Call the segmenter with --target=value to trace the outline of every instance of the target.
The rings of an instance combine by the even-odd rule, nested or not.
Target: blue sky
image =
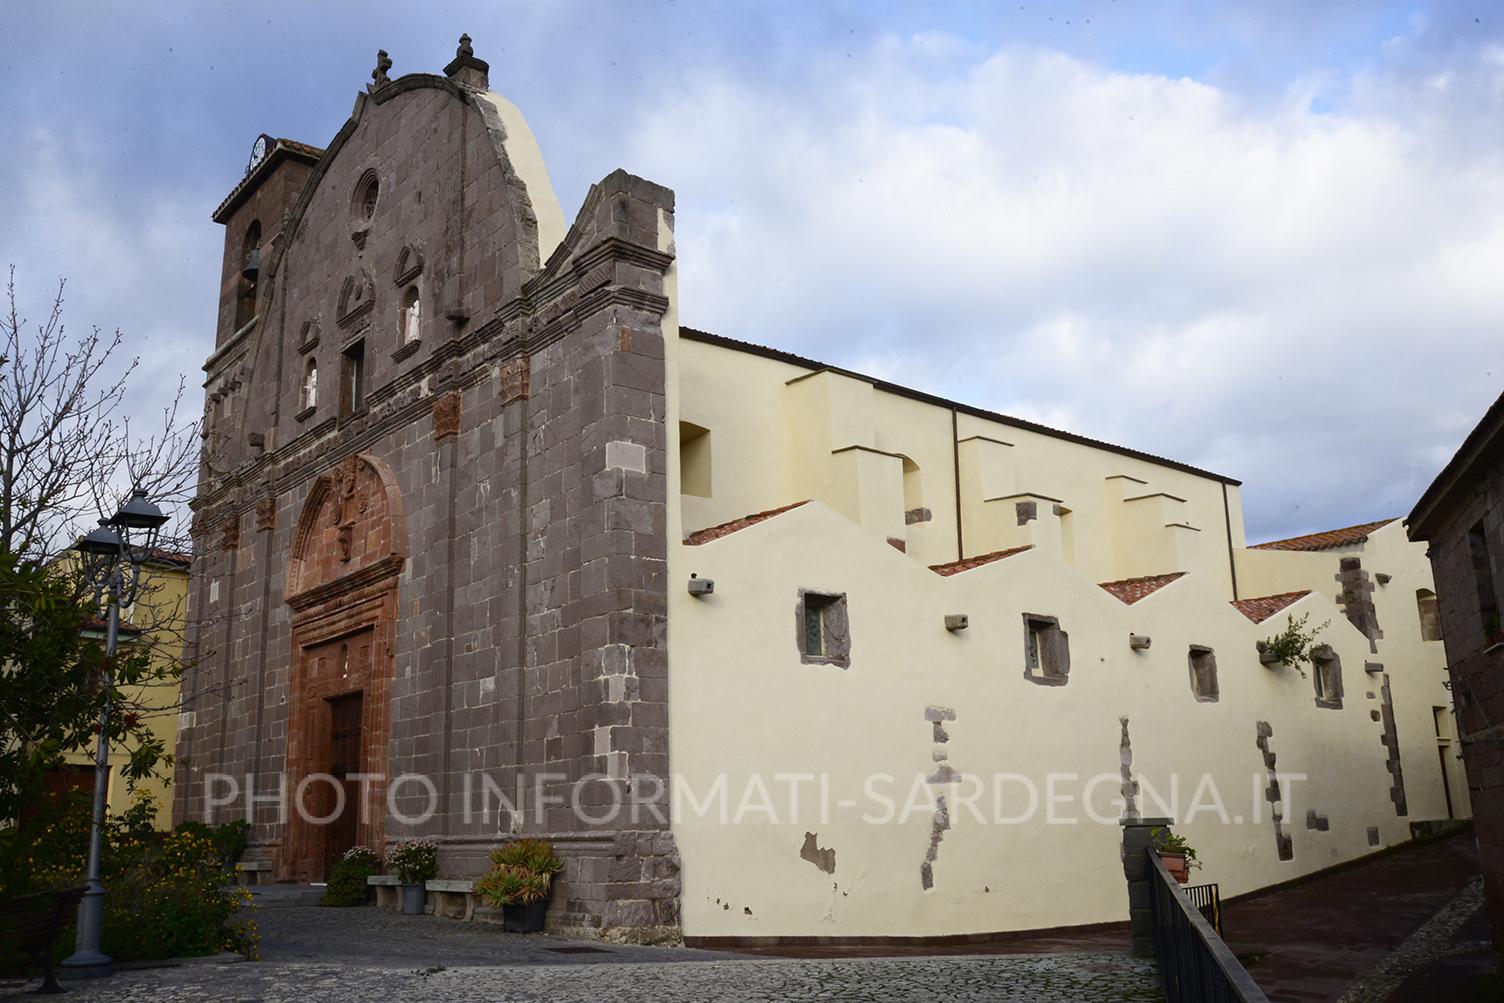
[[[0,168],[0,263],[15,263],[23,301],[40,314],[51,282],[69,277],[69,322],[122,328],[147,365],[133,392],[137,408],[151,409],[185,371],[195,385],[212,340],[221,234],[208,215],[241,175],[252,139],[262,131],[323,145],[339,128],[383,47],[400,73],[441,69],[463,30],[492,66],[491,83],[525,110],[542,146],[568,218],[591,182],[620,166],[677,190],[683,322],[797,351],[936,392],[1184,460],[1243,479],[1250,537],[1261,539],[1404,513],[1504,383],[1504,14],[1492,3],[1041,3],[13,4],[0,15],[0,114],[12,141]]]

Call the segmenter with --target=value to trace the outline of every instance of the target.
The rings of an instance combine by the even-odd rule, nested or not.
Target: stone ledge
[[[397,875],[386,875],[371,875],[367,877],[366,882],[367,886],[378,886],[387,887],[400,886],[402,883]]]
[[[433,879],[425,882],[426,891],[445,893],[472,893],[474,884],[472,879]]]

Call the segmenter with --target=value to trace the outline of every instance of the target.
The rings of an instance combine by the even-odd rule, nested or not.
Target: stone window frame
[[[1498,582],[1495,575],[1494,559],[1484,520],[1480,519],[1467,531],[1466,540],[1468,563],[1473,581],[1478,607],[1479,627],[1485,649],[1490,648],[1490,630],[1498,632],[1500,615]]]
[[[802,664],[827,664],[849,669],[851,642],[847,594],[799,587],[796,611],[796,641]],[[819,652],[811,652],[812,615],[818,616]]]
[[[1327,709],[1342,709],[1344,693],[1342,677],[1342,666],[1340,656],[1328,645],[1317,645],[1310,650],[1310,659],[1316,707]]]
[[[380,197],[381,186],[377,172],[372,168],[367,168],[360,176],[352,193],[350,210],[352,223],[356,229],[363,230],[371,226]]]
[[[339,392],[339,416],[345,418],[361,413],[366,409],[368,394],[367,364],[364,337],[353,341],[342,350]]]
[[[1024,678],[1039,685],[1062,686],[1067,684],[1070,665],[1068,634],[1061,630],[1058,617],[1033,613],[1023,613]]]
[[[1441,629],[1439,603],[1437,595],[1432,589],[1420,588],[1416,590],[1417,615],[1419,619],[1421,640],[1426,641],[1443,641]]]
[[[1188,650],[1188,667],[1190,688],[1197,702],[1219,702],[1220,694],[1217,664],[1214,649],[1208,646],[1192,643]]]

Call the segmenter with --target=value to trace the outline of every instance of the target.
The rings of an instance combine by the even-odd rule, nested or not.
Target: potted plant
[[[490,855],[492,869],[475,883],[475,889],[491,906],[502,910],[504,931],[520,933],[539,932],[543,928],[554,875],[562,868],[548,841],[539,839],[519,839],[494,849]]]
[[[373,851],[363,846],[356,846],[348,849],[330,871],[322,901],[322,905],[340,907],[365,905],[368,897],[367,877],[380,872],[381,861]]]
[[[1190,846],[1183,836],[1174,833],[1166,827],[1157,827],[1151,830],[1152,844],[1166,868],[1179,884],[1184,885],[1188,883],[1190,867],[1200,867],[1195,849]]]
[[[1272,666],[1281,664],[1294,669],[1305,679],[1306,675],[1300,663],[1310,661],[1312,649],[1317,636],[1328,626],[1329,620],[1314,628],[1306,630],[1309,612],[1298,620],[1287,614],[1287,628],[1270,638],[1255,642],[1261,664]]]
[[[388,869],[397,873],[402,885],[402,913],[409,915],[419,915],[424,913],[426,894],[425,882],[437,876],[437,844],[433,839],[420,838],[399,841],[389,850],[387,858]]]

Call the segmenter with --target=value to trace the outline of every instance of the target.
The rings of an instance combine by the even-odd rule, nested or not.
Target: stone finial
[[[384,86],[391,82],[388,72],[392,67],[393,63],[386,50],[378,50],[376,65],[371,74],[373,82],[369,89],[374,90]]]
[[[485,91],[489,89],[489,64],[483,60],[475,58],[469,34],[461,34],[455,57],[445,68],[445,74],[454,82],[465,89],[475,91]]]

